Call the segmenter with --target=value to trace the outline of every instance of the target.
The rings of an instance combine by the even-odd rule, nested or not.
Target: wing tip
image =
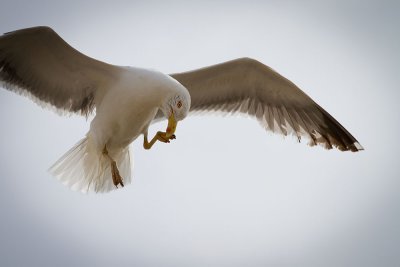
[[[342,147],[338,146],[338,149],[342,151],[348,151],[350,150],[352,152],[356,152],[364,150],[364,147],[360,145],[361,144],[357,141],[345,147]]]
[[[352,146],[356,148],[357,149],[353,152],[364,150],[364,147],[362,146],[361,145],[359,142],[354,142]]]

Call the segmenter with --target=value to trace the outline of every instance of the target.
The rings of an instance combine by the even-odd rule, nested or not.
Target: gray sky
[[[294,82],[347,128],[367,150],[360,153],[345,153],[309,147],[304,143],[298,144],[295,138],[284,138],[264,132],[255,120],[239,117],[230,118],[214,116],[189,117],[177,126],[177,140],[169,144],[157,144],[150,152],[142,149],[142,138],[133,143],[134,159],[133,184],[110,194],[86,195],[70,191],[47,173],[49,166],[86,134],[90,123],[78,116],[62,117],[41,108],[27,99],[2,89],[0,93],[0,121],[2,125],[0,144],[0,177],[5,183],[0,189],[0,266],[325,266],[392,266],[400,264],[398,252],[400,216],[398,143],[400,115],[398,110],[400,57],[399,6],[395,1],[261,1],[228,1],[193,3],[180,2],[164,3],[150,2],[142,3],[113,1],[109,4],[74,1],[2,1],[0,10],[0,33],[37,25],[50,25],[70,44],[87,55],[114,64],[148,67],[168,73],[188,70],[244,56],[250,56],[270,66]],[[152,132],[165,128],[165,123],[152,126]]]

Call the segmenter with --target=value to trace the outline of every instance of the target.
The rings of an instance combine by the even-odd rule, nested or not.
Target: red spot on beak
[[[171,128],[169,127],[167,127],[166,131],[169,132],[171,132]]]

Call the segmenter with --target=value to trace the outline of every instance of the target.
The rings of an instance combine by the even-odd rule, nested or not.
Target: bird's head
[[[189,97],[185,95],[177,94],[170,98],[167,102],[167,106],[165,112],[167,114],[165,114],[167,118],[171,117],[172,114],[177,122],[184,119],[187,115],[189,111],[190,107],[190,95]]]
[[[166,118],[168,118],[168,126],[167,133],[172,135],[175,131],[176,126],[178,121],[182,120],[188,115],[190,107],[190,95],[187,93],[183,94],[177,94],[169,98],[166,103],[162,108],[162,110]]]

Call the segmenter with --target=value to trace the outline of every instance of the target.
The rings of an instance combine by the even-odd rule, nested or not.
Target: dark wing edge
[[[78,113],[87,117],[95,108],[96,99],[103,96],[99,91],[104,90],[109,82],[115,78],[118,67],[90,58],[76,50],[67,43],[51,28],[44,26],[39,26],[6,33],[0,37],[0,86],[21,95],[28,97],[41,106],[48,108],[54,107],[55,111],[62,114],[69,113]]]
[[[253,59],[247,58],[243,58],[184,73],[171,74],[171,76],[187,88],[192,98],[191,114],[199,114],[211,112],[221,112],[225,114],[245,114],[256,118],[262,127],[269,131],[285,135],[295,135],[300,143],[303,136],[309,140],[309,146],[320,145],[327,149],[337,148],[342,151],[349,151],[356,152],[364,149],[357,140],[335,119],[294,84],[267,66]]]

